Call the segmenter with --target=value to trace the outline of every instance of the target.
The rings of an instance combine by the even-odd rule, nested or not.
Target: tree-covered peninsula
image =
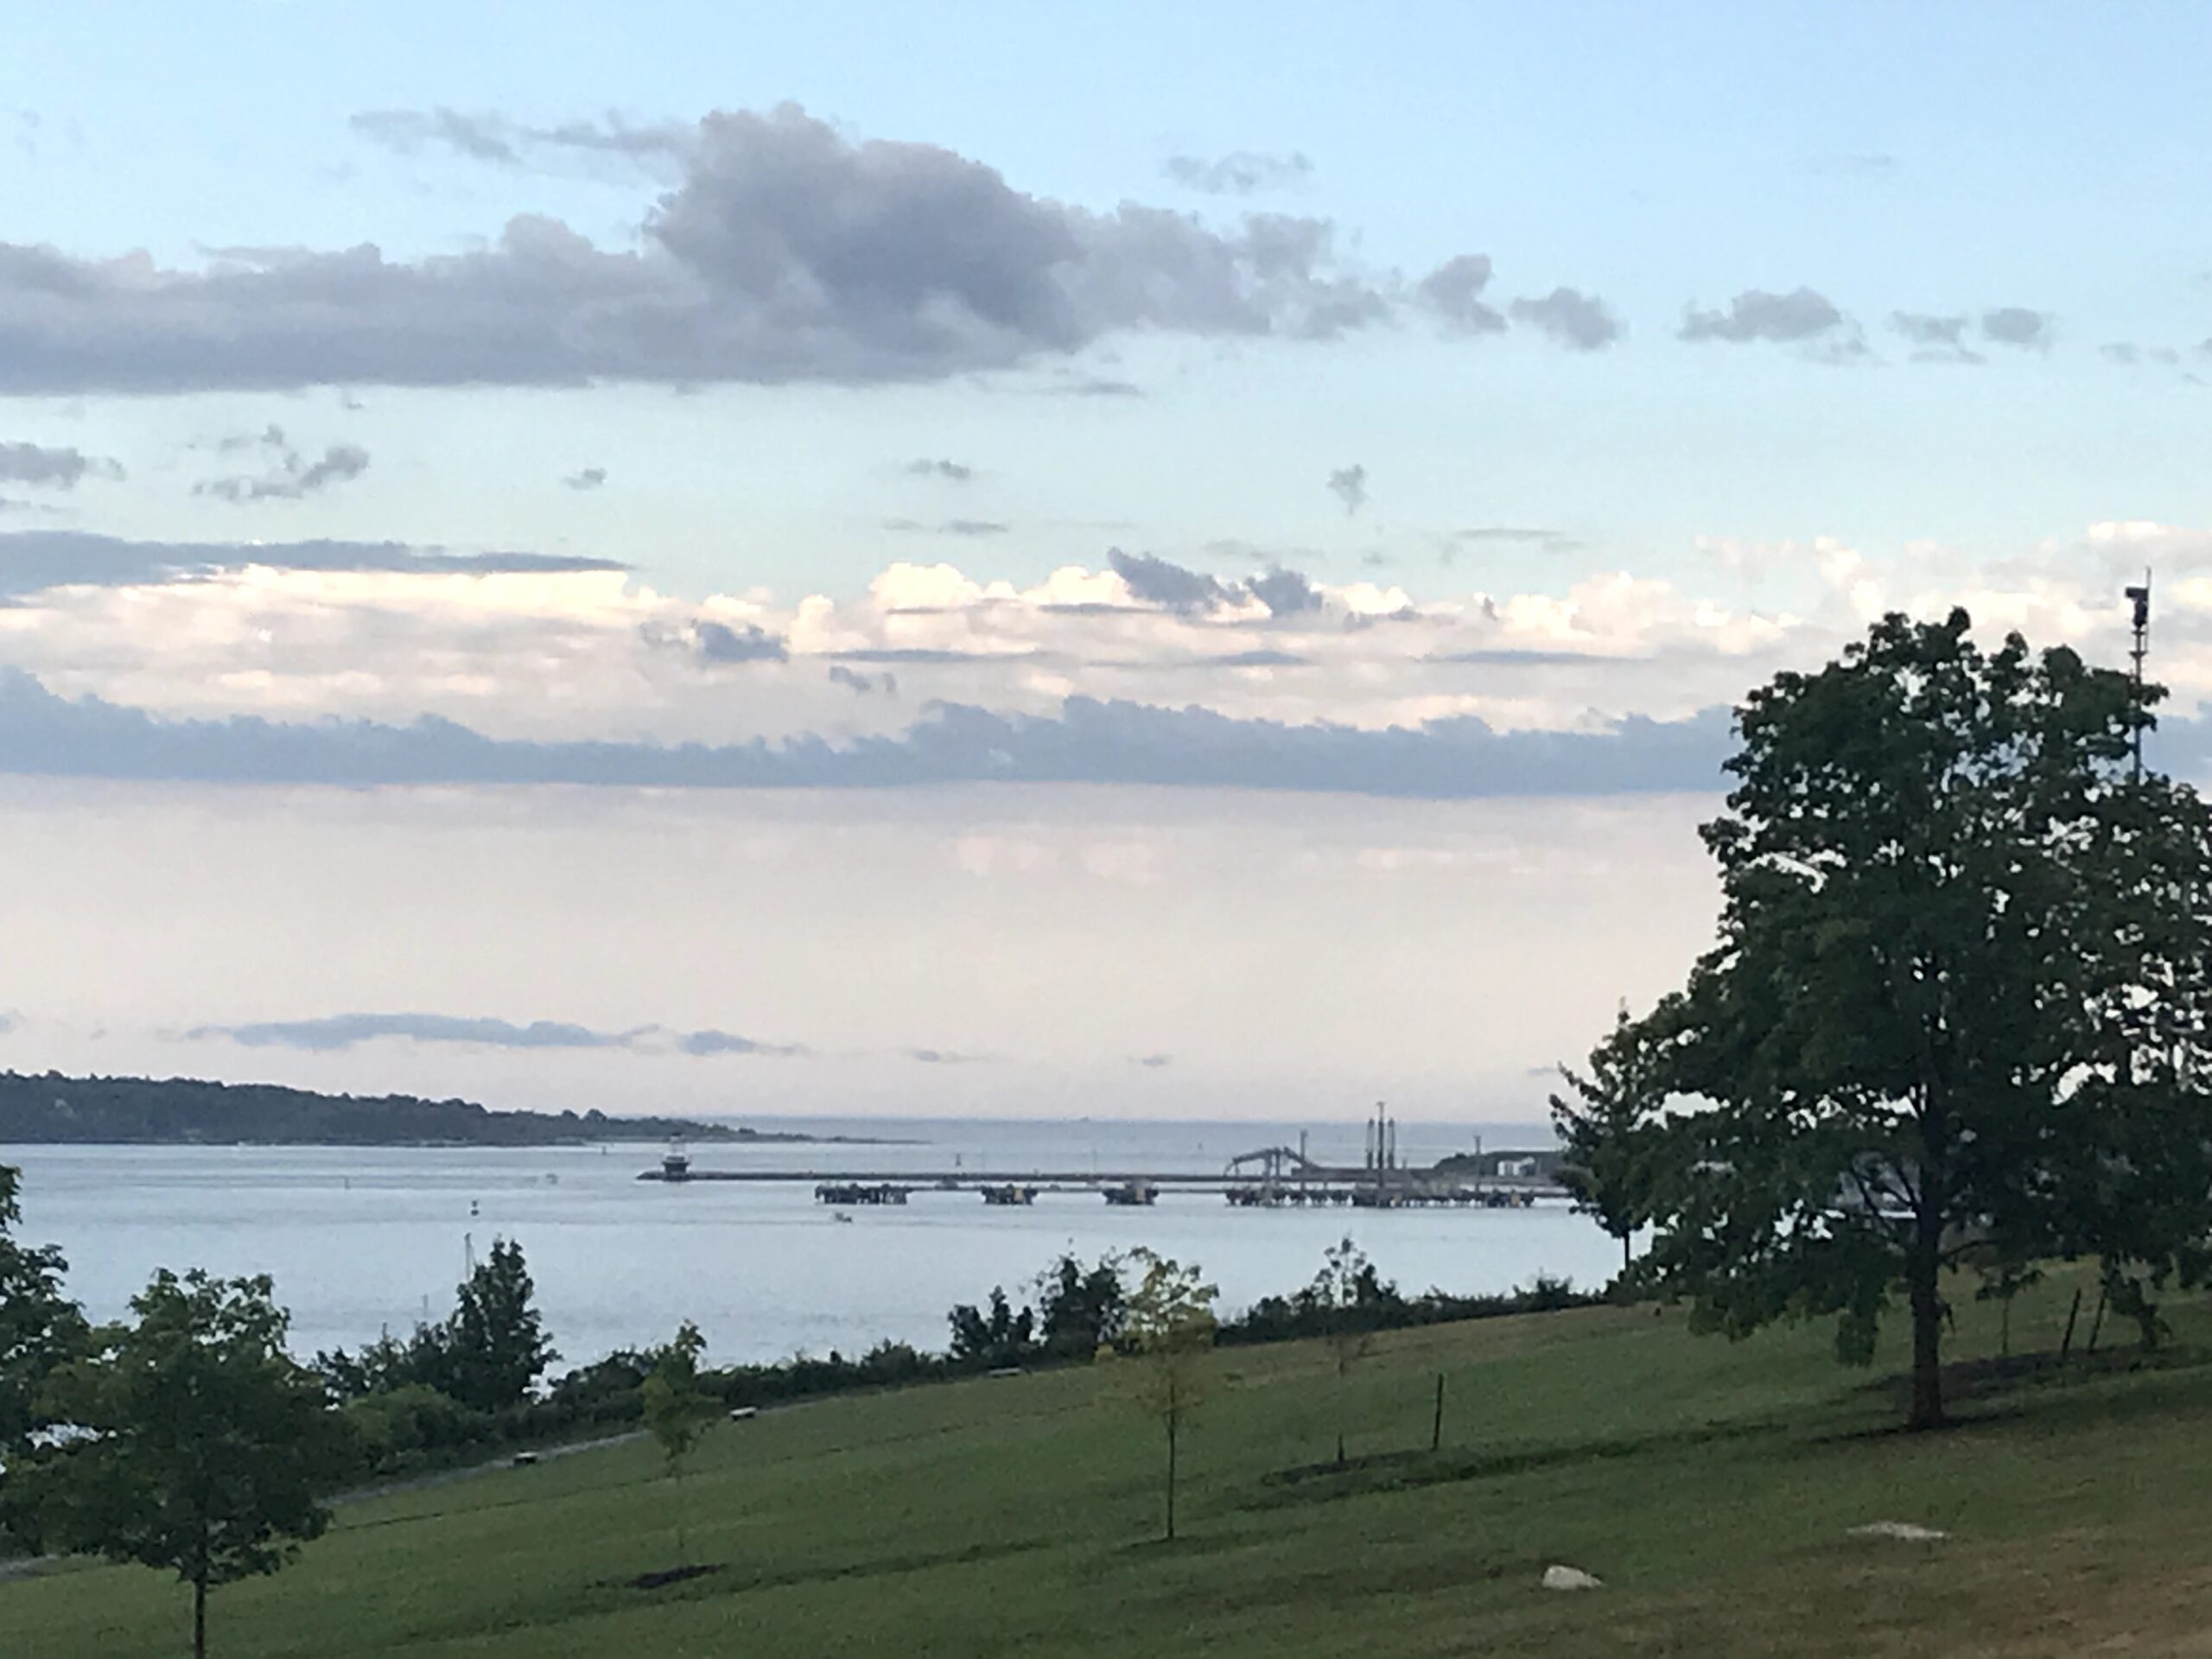
[[[272,1084],[235,1084],[187,1078],[84,1077],[0,1072],[0,1144],[105,1143],[539,1146],[681,1138],[702,1141],[810,1140],[673,1117],[491,1109],[461,1099],[431,1100],[408,1096],[333,1096]]]

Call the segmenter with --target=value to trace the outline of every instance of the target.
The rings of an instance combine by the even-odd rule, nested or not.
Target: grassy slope
[[[620,1581],[672,1563],[671,1495],[648,1447],[632,1445],[358,1506],[283,1575],[220,1592],[213,1607],[219,1656],[410,1654],[588,1659],[628,1654],[2075,1654],[2126,1636],[2126,1651],[2212,1652],[2203,1615],[2212,1552],[2199,1545],[2212,1504],[2212,1369],[2174,1364],[2022,1385],[1970,1405],[1979,1421],[1938,1438],[1889,1434],[1894,1399],[1877,1380],[1834,1366],[1820,1331],[1778,1332],[1742,1345],[1687,1337],[1678,1313],[1599,1310],[1440,1328],[1383,1338],[1346,1397],[1357,1469],[1289,1481],[1269,1478],[1331,1453],[1336,1400],[1325,1353],[1308,1344],[1222,1353],[1220,1392],[1186,1440],[1185,1540],[1156,1545],[1160,1430],[1108,1403],[1111,1367],[823,1403],[716,1430],[686,1487],[695,1554],[725,1571],[651,1592]],[[0,1655],[130,1659],[177,1651],[188,1605],[176,1585],[145,1570],[87,1567],[0,1586]],[[1933,1547],[1850,1538],[1847,1528],[1885,1517],[1937,1525],[1956,1536]],[[2015,1314],[2022,1344],[2054,1343],[2066,1281]],[[1596,1571],[1610,1586],[1596,1595],[1548,1594],[1535,1582],[1552,1560]],[[1426,1442],[1434,1375],[1450,1379],[1443,1455],[1376,1456]],[[1962,1303],[1960,1357],[1994,1352],[1994,1314]],[[2191,1311],[2178,1320],[2185,1340],[2212,1344],[2212,1321]]]

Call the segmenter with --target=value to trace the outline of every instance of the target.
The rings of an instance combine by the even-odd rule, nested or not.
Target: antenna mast
[[[2142,584],[2126,588],[2124,595],[2131,601],[2133,643],[2130,654],[2133,660],[2136,721],[2133,735],[2133,780],[2139,785],[2142,777],[2144,717],[2144,671],[2148,646],[2152,574],[2147,566]]]

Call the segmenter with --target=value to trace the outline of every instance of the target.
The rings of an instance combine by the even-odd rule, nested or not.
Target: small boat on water
[[[677,1182],[687,1180],[690,1174],[690,1160],[681,1142],[672,1142],[662,1162],[662,1177],[664,1181]]]
[[[854,1218],[851,1215],[843,1211],[835,1211],[832,1217],[832,1222],[847,1224],[852,1224]]]

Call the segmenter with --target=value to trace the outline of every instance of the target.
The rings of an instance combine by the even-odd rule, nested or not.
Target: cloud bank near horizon
[[[538,1020],[522,1025],[502,1019],[417,1013],[354,1013],[308,1019],[195,1027],[181,1033],[186,1040],[226,1039],[248,1048],[282,1048],[309,1052],[334,1052],[382,1040],[534,1051],[605,1049],[645,1052],[676,1052],[695,1057],[728,1055],[791,1057],[807,1053],[801,1046],[766,1043],[715,1028],[678,1032],[653,1023],[618,1031],[599,1030],[574,1023]]]
[[[1008,715],[958,703],[935,706],[901,734],[833,743],[815,736],[719,746],[497,739],[437,716],[400,726],[365,721],[278,721],[254,715],[166,721],[97,697],[64,699],[22,671],[0,671],[0,772],[25,776],[241,784],[365,785],[458,785],[696,789],[859,789],[1000,782],[1299,791],[1433,799],[1702,791],[1719,788],[1729,717],[1718,709],[1678,722],[1632,717],[1603,732],[1497,732],[1478,719],[1460,717],[1378,730],[1230,718],[1204,710],[1071,697],[1054,715]]]

